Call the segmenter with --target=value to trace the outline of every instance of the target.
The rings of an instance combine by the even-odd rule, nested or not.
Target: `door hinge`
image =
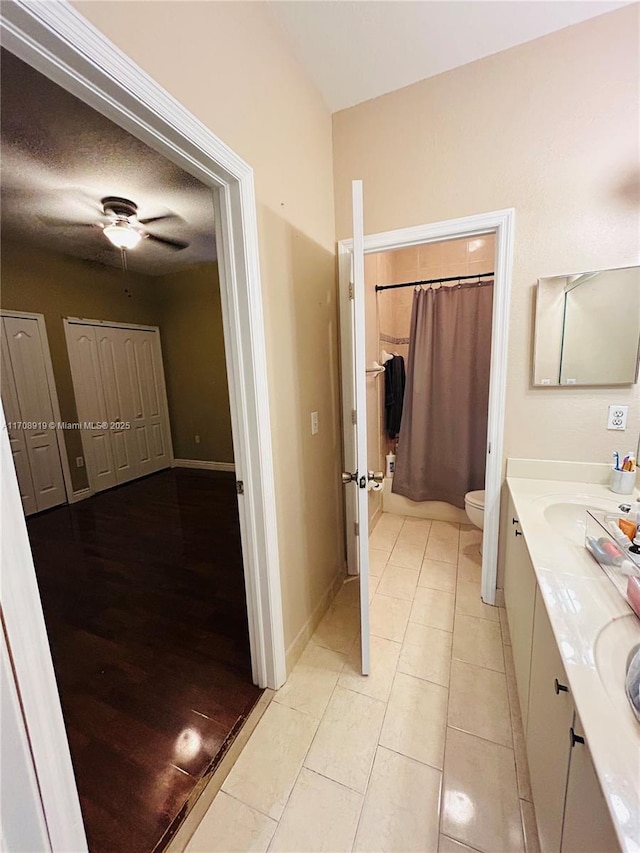
[[[236,488],[237,494],[241,495],[244,494],[244,482],[242,481],[236,481]]]
[[[354,290],[353,283],[350,282],[349,285],[349,299],[352,300],[354,299]]]
[[[353,409],[351,415],[351,420],[353,425],[356,425],[357,423],[357,413],[355,409]]]
[[[358,522],[354,522],[354,532],[356,537],[360,536],[359,535],[359,524]]]

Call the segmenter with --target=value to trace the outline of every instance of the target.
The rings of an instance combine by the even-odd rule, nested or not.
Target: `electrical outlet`
[[[79,469],[80,468],[84,467],[84,458],[81,456],[78,457],[76,457],[76,465]]]
[[[628,406],[618,405],[610,405],[608,411],[608,415],[607,430],[626,430]]]
[[[319,429],[318,412],[316,411],[311,413],[311,434],[314,435],[318,434]]]
[[[194,437],[196,445],[200,443],[200,437],[197,433]]]

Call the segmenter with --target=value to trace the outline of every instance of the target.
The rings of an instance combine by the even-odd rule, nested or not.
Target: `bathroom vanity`
[[[615,511],[621,500],[602,483],[608,478],[608,466],[509,460],[506,474],[509,492],[508,513],[503,519],[506,535],[504,594],[540,844],[543,853],[615,853],[619,850],[636,852],[640,847],[640,723],[636,720],[625,694],[625,675],[630,652],[640,644],[640,621],[584,546],[587,508]]]

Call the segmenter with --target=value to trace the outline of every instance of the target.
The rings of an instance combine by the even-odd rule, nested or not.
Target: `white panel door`
[[[172,457],[162,358],[158,332],[154,330],[69,321],[66,326],[74,386],[81,421],[103,422],[107,428],[83,430],[83,436],[89,439],[85,450],[93,489],[98,491],[168,467]]]
[[[341,342],[343,371],[351,367],[343,382],[345,470],[343,477],[345,481],[347,510],[347,550],[350,560],[350,571],[354,572],[353,557],[357,559],[360,589],[361,645],[361,666],[364,676],[370,673],[368,514],[368,490],[370,478],[367,468],[365,337],[365,299],[363,211],[362,181],[353,181],[352,186],[353,214],[353,247],[349,293],[341,295]]]
[[[158,333],[151,330],[138,330],[122,329],[122,349],[132,408],[126,419],[132,424],[129,433],[131,451],[140,475],[150,473],[168,467],[171,463],[168,439],[168,420],[164,399],[163,368]]]
[[[41,340],[37,320],[8,316],[3,318],[3,329],[9,355],[9,359],[21,421],[29,426],[22,429],[28,457],[35,500],[39,511],[53,507],[66,502],[64,479],[56,434],[54,415]]]
[[[96,492],[118,485],[113,456],[107,411],[104,396],[97,345],[96,330],[95,326],[66,323],[65,329],[77,410],[79,422],[82,426],[83,445],[85,452],[85,459],[91,488]]]
[[[21,429],[17,428],[11,425],[21,421],[21,418],[10,361],[5,331],[3,326],[1,338],[1,395],[7,431],[24,511],[27,516],[37,511],[37,506],[24,433]]]
[[[125,342],[124,330],[113,327],[95,327],[105,403],[117,483],[123,483],[142,475],[134,451],[131,430],[119,425],[131,423],[134,407],[131,383],[124,350]]]

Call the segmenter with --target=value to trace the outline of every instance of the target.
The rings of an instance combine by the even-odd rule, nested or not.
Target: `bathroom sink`
[[[584,547],[586,527],[586,516],[587,510],[594,509],[613,512],[617,510],[618,505],[611,502],[601,501],[585,502],[561,500],[549,504],[543,511],[544,518],[556,532],[564,537],[574,544]]]
[[[594,652],[596,669],[605,690],[613,706],[622,715],[620,720],[636,728],[640,725],[635,718],[625,691],[625,681],[628,667],[633,656],[640,646],[640,621],[633,613],[609,622],[599,633],[596,639]]]

